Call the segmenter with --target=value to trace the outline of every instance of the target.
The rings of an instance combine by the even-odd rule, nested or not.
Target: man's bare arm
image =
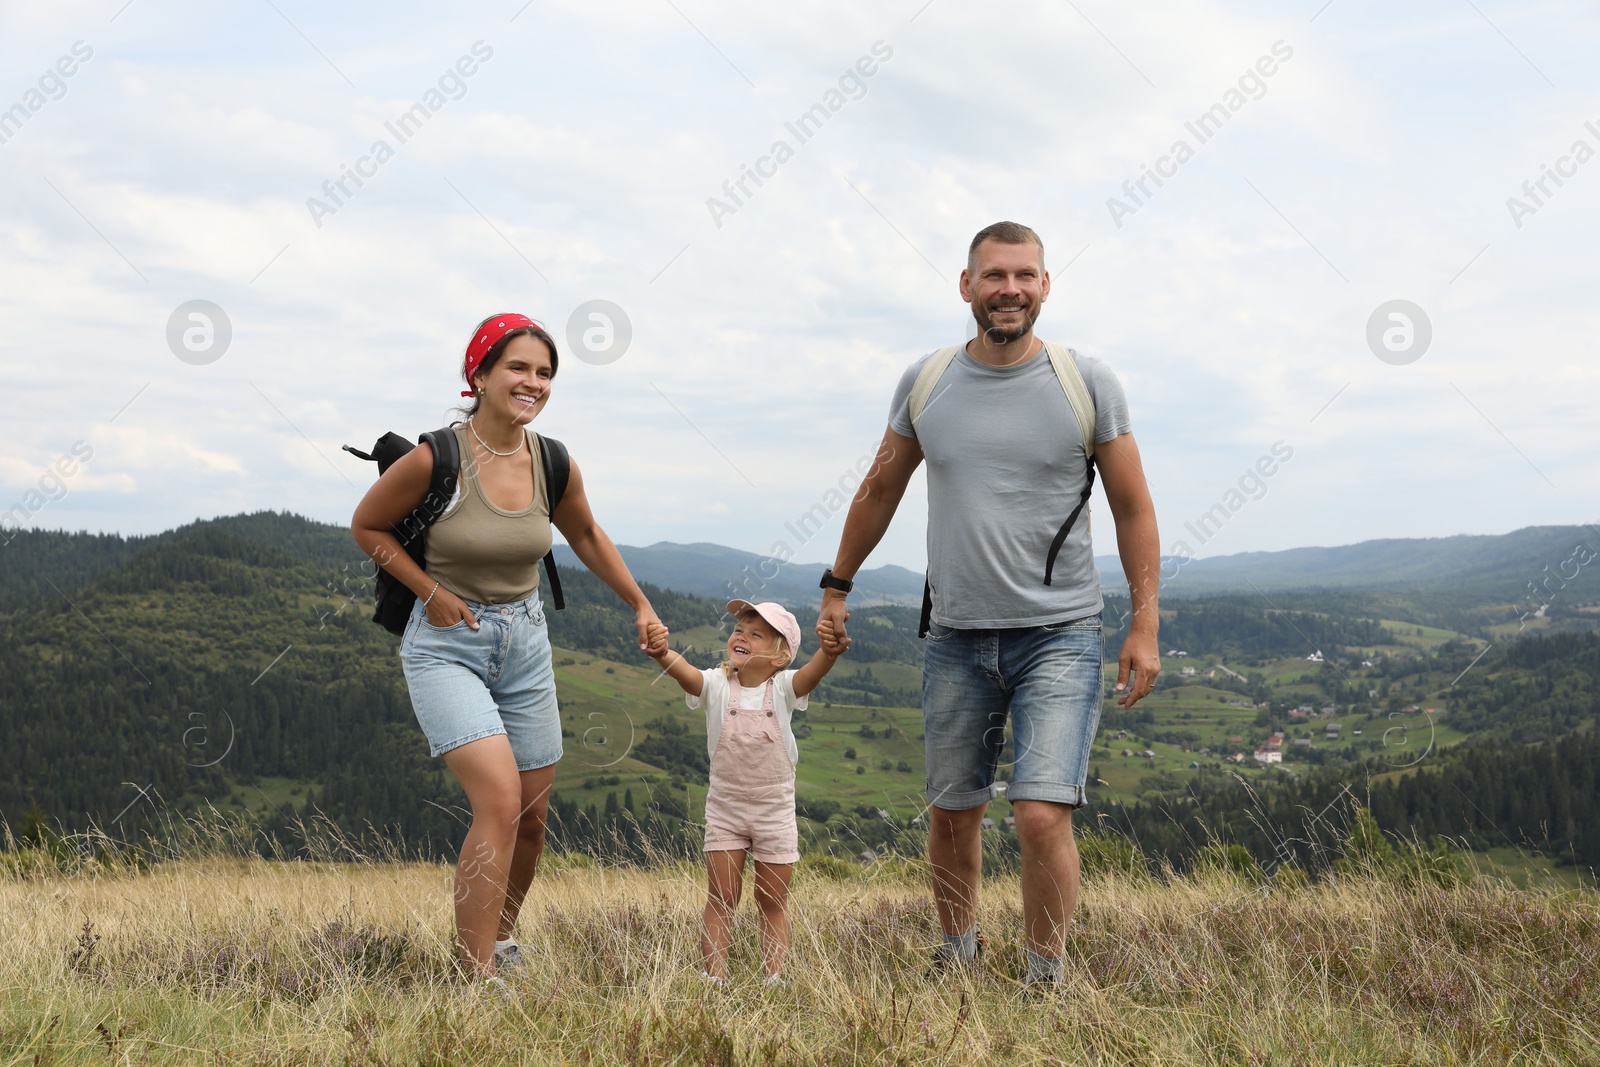
[[[912,476],[924,457],[917,440],[886,429],[878,454],[855,496],[848,511],[833,569],[835,576],[851,579],[887,531]],[[850,645],[844,624],[849,617],[844,593],[830,589],[824,591],[817,625],[820,638],[824,621],[830,622],[841,652]]]
[[[1117,691],[1127,691],[1118,702],[1124,708],[1131,707],[1150,692],[1160,671],[1159,648],[1157,643],[1160,570],[1159,536],[1155,511],[1135,439],[1130,432],[1096,446],[1095,458],[1115,524],[1120,558],[1129,583],[1132,612],[1129,633],[1120,652]]]

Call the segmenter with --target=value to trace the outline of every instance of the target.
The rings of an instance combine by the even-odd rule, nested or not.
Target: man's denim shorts
[[[506,734],[520,772],[555,764],[564,752],[552,660],[542,604],[536,594],[522,602],[494,605],[465,601],[481,626],[474,632],[464,620],[444,629],[430,624],[419,600],[403,635],[399,651],[415,714],[430,744],[430,755],[435,757],[473,741],[498,734]]]
[[[1030,628],[957,630],[934,623],[925,640],[923,695],[928,801],[944,810],[966,810],[985,804],[996,795],[994,784],[1003,747],[1007,717],[1011,718],[1015,760],[1006,794],[1010,800],[1035,800],[1082,806],[1091,745],[1099,725],[1103,687],[1101,615]]]

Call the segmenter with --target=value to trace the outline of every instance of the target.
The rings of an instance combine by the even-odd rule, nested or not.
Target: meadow
[[[860,867],[825,858],[807,861],[795,878],[789,988],[762,989],[749,904],[741,911],[729,989],[711,989],[698,978],[697,933],[703,888],[697,867],[605,868],[582,857],[549,858],[530,895],[519,932],[529,963],[511,977],[513,996],[490,1002],[452,977],[448,868],[440,864],[279,862],[218,856],[163,862],[143,870],[14,868],[0,882],[9,935],[0,962],[0,1064],[961,1064],[1575,1064],[1600,1062],[1600,895],[1540,882],[1526,889],[1486,874],[1448,887],[1368,875],[1251,880],[1214,865],[1188,877],[1133,875],[1089,857],[1084,899],[1070,933],[1065,981],[1042,995],[1023,989],[1017,881],[1004,876],[987,881],[978,921],[992,941],[981,971],[936,982],[924,976],[936,928],[923,868],[903,859]]]

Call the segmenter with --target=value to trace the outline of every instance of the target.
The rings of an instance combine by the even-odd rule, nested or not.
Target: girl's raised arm
[[[805,665],[797,671],[793,680],[793,686],[796,697],[803,697],[815,690],[823,678],[832,668],[837,661],[839,655],[825,646],[814,653]]]
[[[664,651],[651,653],[652,657],[674,681],[678,683],[685,693],[698,698],[703,692],[704,678],[702,672],[687,661],[682,655],[667,647],[668,634],[665,626],[658,622],[649,625],[648,642],[651,647],[659,647]]]

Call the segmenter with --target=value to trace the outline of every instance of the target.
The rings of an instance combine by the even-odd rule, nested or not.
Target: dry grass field
[[[748,900],[732,962],[737,978],[726,991],[707,988],[696,975],[701,875],[690,866],[644,871],[552,860],[535,883],[519,932],[530,963],[512,978],[513,998],[490,1002],[451,980],[447,867],[423,864],[313,864],[216,857],[163,863],[141,872],[17,873],[0,878],[5,935],[0,960],[0,1064],[954,1064],[1600,1064],[1600,896],[1584,890],[1522,890],[1484,878],[1456,888],[1411,887],[1365,878],[1265,888],[1231,877],[1091,880],[1069,943],[1067,981],[1042,997],[1020,987],[1020,923],[1015,879],[989,882],[979,922],[993,944],[981,973],[937,983],[923,977],[935,927],[923,872],[909,862],[857,871],[823,864],[796,877],[789,989],[762,990]]]

